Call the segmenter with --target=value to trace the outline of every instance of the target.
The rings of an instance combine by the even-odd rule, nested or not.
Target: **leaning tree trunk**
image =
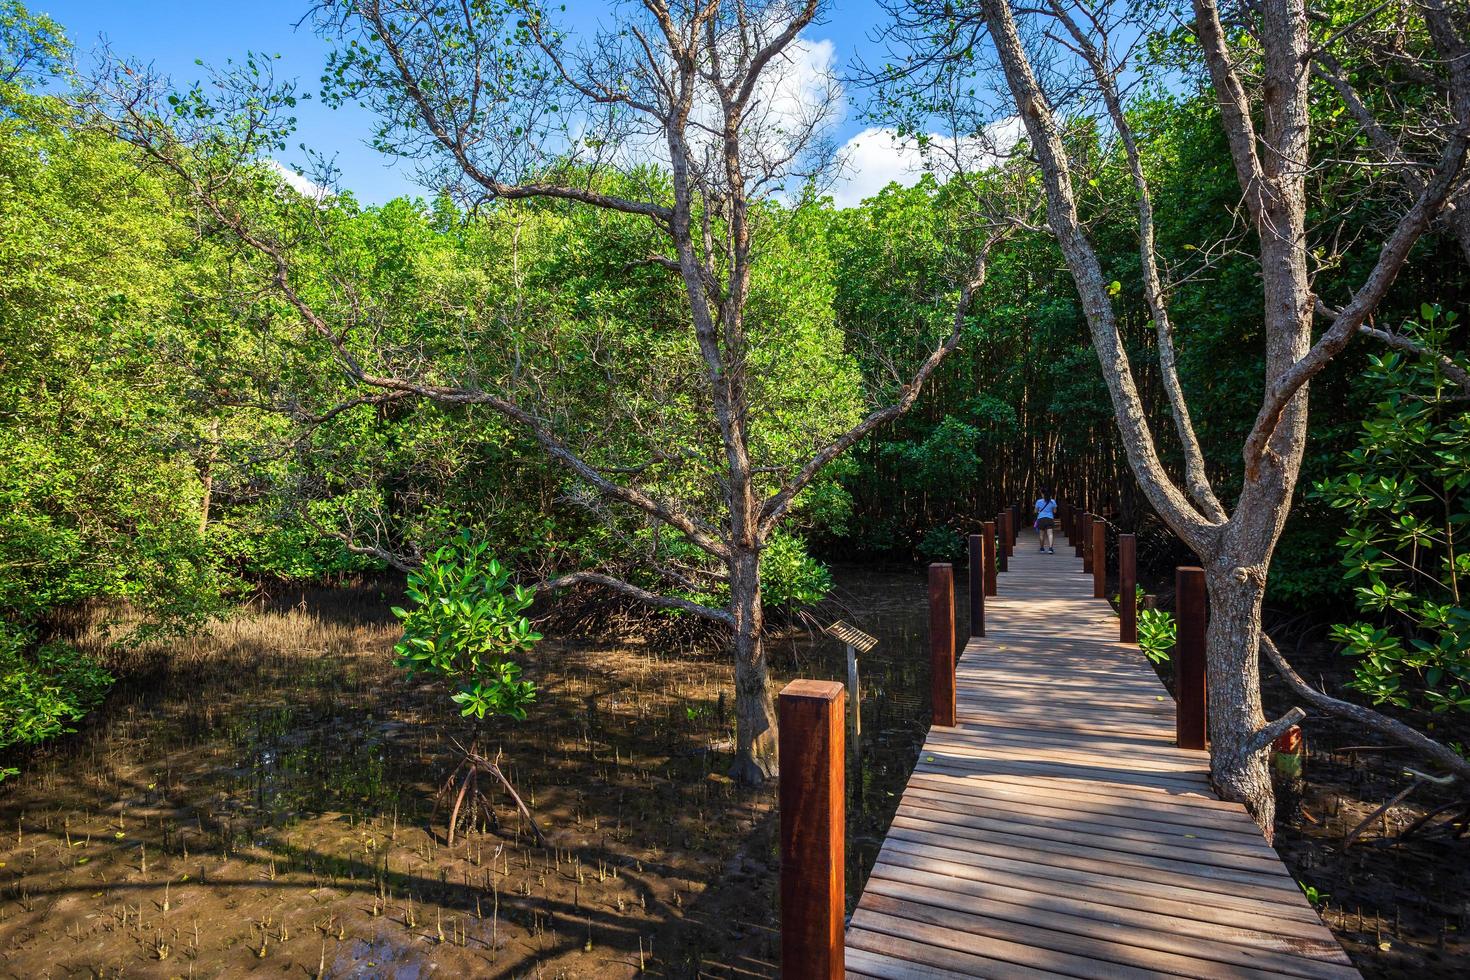
[[[731,610],[734,616],[733,643],[735,662],[736,751],[730,774],[738,783],[757,786],[776,774],[777,722],[771,693],[763,639],[763,614],[759,577],[759,552],[738,552],[730,562]]]
[[[1223,799],[1243,803],[1269,840],[1273,838],[1275,805],[1273,789],[1265,750],[1251,748],[1252,737],[1264,724],[1259,673],[1258,649],[1261,633],[1261,603],[1264,589],[1257,577],[1246,573],[1237,559],[1225,554],[1205,565],[1210,614],[1207,632],[1207,703],[1213,783]]]

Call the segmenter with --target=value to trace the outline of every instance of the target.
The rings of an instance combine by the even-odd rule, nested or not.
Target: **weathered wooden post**
[[[1085,511],[1078,511],[1073,518],[1073,529],[1075,533],[1068,536],[1074,547],[1074,557],[1083,558],[1085,550],[1084,545],[1084,532],[1086,525],[1087,515]]]
[[[1119,621],[1120,643],[1137,644],[1137,601],[1136,534],[1120,534],[1118,538],[1119,598]]]
[[[1093,565],[1092,528],[1095,518],[1089,513],[1083,515],[1082,531],[1080,545],[1080,554],[1083,560],[1082,574],[1091,574]]]
[[[779,697],[778,761],[779,765],[781,941],[782,976],[808,980],[838,980],[844,976],[845,848],[845,807],[844,688],[840,682],[797,679],[788,684]]]
[[[1019,526],[1022,518],[1023,510],[1020,504],[1011,504],[1012,521],[1010,526],[1012,551],[1014,551],[1014,547],[1018,540]]]
[[[996,525],[994,521],[983,522],[984,556],[984,590],[986,596],[997,596],[997,588]]]
[[[1003,511],[996,514],[995,549],[998,572],[1008,572],[1008,552],[1005,542],[1006,534],[1005,527],[1007,520],[1007,513]]]
[[[929,566],[929,582],[932,718],[932,725],[950,727],[955,725],[956,711],[955,678],[955,631],[953,569],[949,563],[934,563]]]
[[[1207,743],[1206,682],[1206,622],[1207,596],[1204,570],[1199,567],[1177,567],[1176,572],[1176,604],[1177,638],[1173,656],[1176,698],[1176,741],[1180,748],[1204,750]]]
[[[968,582],[970,623],[969,636],[982,638],[985,634],[985,599],[987,575],[983,539],[983,535],[969,535],[968,540],[968,553],[969,569]]]
[[[1094,598],[1106,598],[1106,538],[1107,522],[1098,518],[1094,523],[1092,529],[1092,564],[1094,579]]]

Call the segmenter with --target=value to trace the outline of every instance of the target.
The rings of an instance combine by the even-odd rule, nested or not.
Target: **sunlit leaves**
[[[394,649],[396,666],[412,675],[425,674],[459,685],[451,697],[465,715],[483,719],[488,715],[525,719],[527,706],[536,699],[534,684],[520,679],[521,669],[510,657],[529,651],[542,636],[532,630],[524,611],[533,603],[534,590],[512,583],[510,570],[490,555],[488,544],[465,532],[430,556],[420,569],[408,575],[406,593],[413,604],[411,608],[394,607],[392,611],[402,624],[404,636]]]

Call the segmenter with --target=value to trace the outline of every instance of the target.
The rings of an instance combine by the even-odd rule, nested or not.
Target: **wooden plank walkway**
[[[1117,620],[1107,602],[1097,599],[1071,548],[1038,555],[1035,534],[1024,532],[999,583],[1000,596],[987,599],[987,637],[969,641],[957,666],[958,726],[931,730],[846,934],[847,975],[880,978],[1356,977],[1360,976],[1241,805],[1221,802],[1207,783],[1207,753],[1176,748],[1173,700],[1137,647],[1117,643]]]

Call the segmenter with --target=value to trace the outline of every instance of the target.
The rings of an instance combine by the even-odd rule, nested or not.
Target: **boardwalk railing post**
[[[1206,687],[1206,620],[1207,598],[1204,570],[1198,567],[1178,567],[1176,571],[1176,602],[1177,638],[1173,657],[1177,706],[1176,711],[1176,741],[1180,748],[1205,750],[1207,738]]]
[[[983,539],[983,535],[969,535],[968,540],[968,551],[969,571],[968,580],[970,624],[969,633],[971,637],[983,637],[985,633],[985,614],[986,568]]]
[[[1086,525],[1087,516],[1086,512],[1076,512],[1073,517],[1073,534],[1068,537],[1073,544],[1075,557],[1084,558],[1084,532]]]
[[[1008,520],[1004,510],[995,515],[995,567],[1003,573],[1007,564],[1004,556],[1011,553],[1005,549],[1005,524]]]
[[[1091,574],[1093,563],[1093,543],[1092,528],[1095,518],[1089,513],[1083,515],[1082,533],[1079,553],[1083,560],[1082,574]]]
[[[779,768],[781,937],[782,976],[807,980],[837,980],[844,976],[845,848],[845,805],[844,688],[842,683],[799,679],[789,683],[779,696]]]
[[[997,596],[997,588],[996,525],[994,521],[983,522],[984,554],[984,590],[986,596]]]
[[[1014,547],[1018,540],[1019,524],[1020,524],[1023,511],[1019,504],[1011,504],[1012,521],[1010,526],[1012,551],[1014,551]]]
[[[955,630],[953,568],[949,563],[934,563],[929,566],[929,584],[932,714],[932,724],[936,726],[953,727],[956,722],[955,665]]]
[[[1092,566],[1094,578],[1094,598],[1106,598],[1106,579],[1107,563],[1106,538],[1107,522],[1099,519],[1093,523]]]
[[[1137,644],[1137,601],[1136,534],[1119,534],[1118,539],[1118,558],[1120,643]]]

